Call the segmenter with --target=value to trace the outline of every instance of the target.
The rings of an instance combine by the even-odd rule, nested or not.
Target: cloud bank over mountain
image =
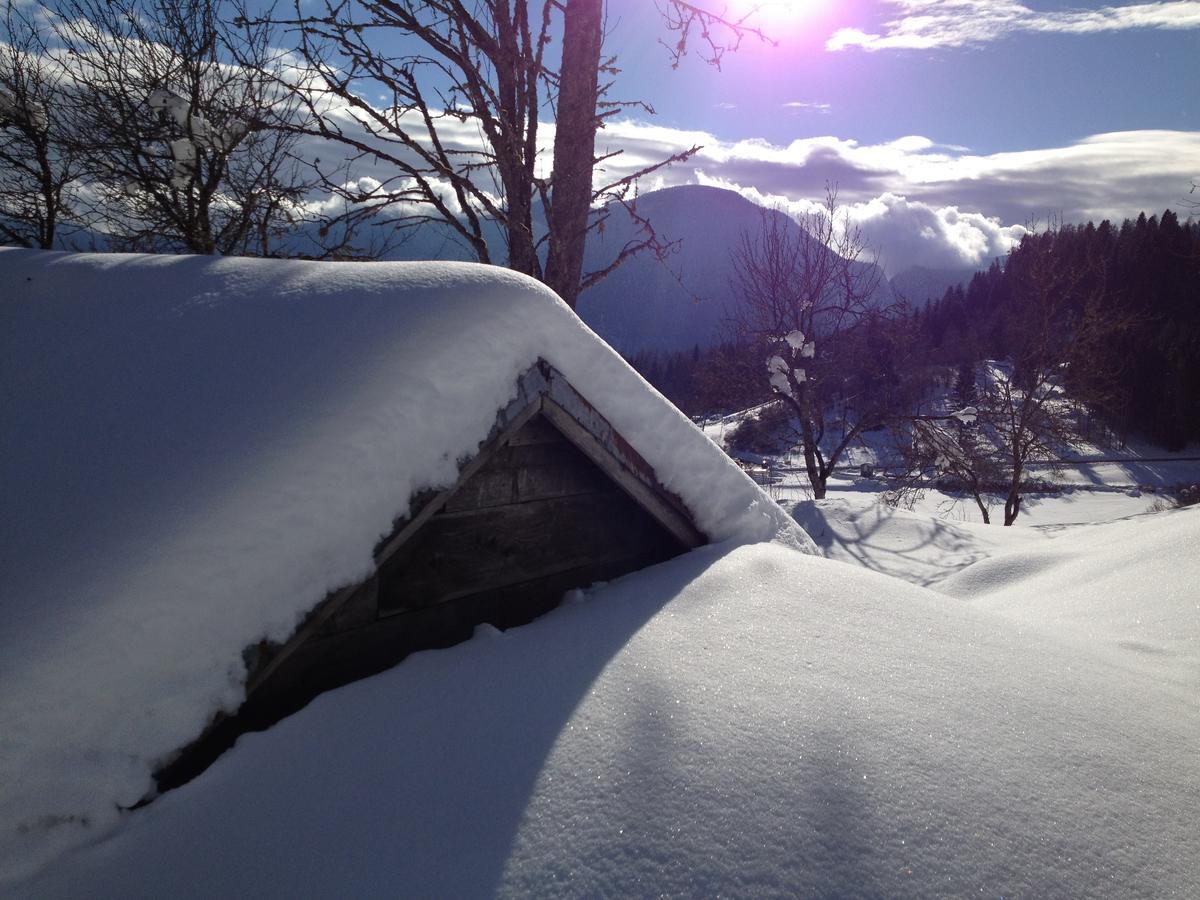
[[[907,136],[876,145],[830,136],[802,138],[783,146],[759,140],[723,141],[708,134],[628,121],[611,124],[599,137],[601,152],[625,148],[625,152],[606,163],[612,175],[699,143],[703,147],[689,162],[672,167],[646,188],[698,182],[736,190],[757,202],[799,212],[809,209],[831,183],[888,268],[897,271],[910,265],[945,267],[982,264],[1007,251],[1028,227],[1055,218],[1068,222],[1118,220],[1181,205],[1193,182],[1200,181],[1200,132],[1154,130],[1115,132],[1085,137],[1067,146],[979,155],[964,147],[940,144],[925,136]]]
[[[852,221],[860,227],[890,275],[914,265],[938,268],[986,266],[990,259],[1005,254],[1029,228],[1053,219],[1071,223],[1122,219],[1182,206],[1193,183],[1200,182],[1200,131],[1128,130],[1085,136],[1066,145],[983,154],[922,135],[907,135],[875,144],[829,135],[806,136],[781,145],[757,138],[724,140],[710,133],[629,119],[609,122],[597,137],[597,155],[604,159],[595,176],[597,184],[609,183],[693,147],[701,147],[695,155],[641,182],[642,192],[692,183],[731,189],[758,203],[797,213],[812,210],[832,184]],[[346,175],[360,183],[396,187],[396,173],[367,153],[348,167]],[[481,148],[479,133],[468,126],[449,122],[442,126],[446,143],[465,150]],[[543,152],[537,174],[548,177],[554,125],[545,123],[538,133]],[[338,150],[311,138],[305,152],[329,162]],[[354,129],[354,119],[347,113],[342,124]],[[447,192],[447,208],[456,209],[455,198]],[[363,190],[364,202],[374,192]]]

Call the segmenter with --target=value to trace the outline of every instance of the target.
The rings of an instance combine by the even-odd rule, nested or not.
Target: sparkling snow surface
[[[120,896],[913,896],[1196,896],[1200,885],[1200,722],[1195,691],[1179,691],[1177,676],[1195,687],[1195,631],[1188,632],[1192,654],[1169,658],[1160,671],[1113,665],[1117,651],[1102,633],[1088,640],[1058,611],[1053,567],[987,577],[988,598],[1020,583],[1027,600],[1019,618],[851,565],[761,543],[737,548],[709,547],[587,592],[531,625],[501,634],[485,628],[464,646],[416,655],[388,673],[328,694],[264,734],[249,735],[199,779],[132,815],[110,839],[71,855],[15,893],[21,897]],[[1130,613],[1162,591],[1181,619],[1195,622],[1197,560],[1159,553],[1166,534],[1195,546],[1200,537],[1200,512],[1184,511],[1148,523],[1103,525],[1078,545],[1063,536],[1062,559],[1077,565],[1070,590]],[[1146,555],[1140,591],[1109,592],[1116,574],[1101,559],[1114,542]],[[1174,625],[1148,627],[1138,641],[1158,642]]]
[[[462,264],[333,264],[192,257],[62,254],[0,248],[0,524],[0,884],[34,870],[62,848],[101,837],[149,788],[153,764],[197,735],[216,709],[236,707],[242,694],[241,649],[265,636],[281,640],[326,592],[369,574],[372,548],[417,489],[453,483],[459,459],[473,454],[515,389],[518,375],[542,356],[559,369],[646,458],[714,540],[740,543],[776,539],[800,548],[813,546],[789,518],[546,289],[507,270]]]

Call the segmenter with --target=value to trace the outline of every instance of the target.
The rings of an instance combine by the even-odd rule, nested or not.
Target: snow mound
[[[1083,648],[1116,667],[1147,674],[1173,687],[1194,706],[1200,695],[1200,553],[1200,508],[1193,507],[1059,532],[1049,531],[1041,549],[1013,551],[967,567],[941,582],[936,589],[1016,621],[1020,625]]]
[[[794,517],[828,558],[851,563],[922,586],[933,585],[957,571],[997,553],[997,546],[1007,546],[1003,539],[1024,538],[1016,533],[1001,534],[1001,529],[948,520],[887,506],[874,493],[796,503],[793,509]]]
[[[0,544],[0,780],[0,879],[29,871],[64,846],[92,839],[148,791],[154,763],[198,734],[215,710],[237,707],[242,695],[242,648],[264,637],[281,640],[325,593],[370,573],[373,547],[419,489],[450,485],[514,393],[518,375],[541,357],[559,369],[641,453],[714,541],[776,541],[812,546],[777,506],[543,286],[503,269],[463,264],[336,264],[194,257],[60,254],[0,248],[0,490],[4,539]]]
[[[1197,705],[1146,674],[1131,673],[996,614],[887,577],[769,544],[733,549],[709,547],[593,590],[528,626],[411,658],[388,673],[323,696],[267,733],[249,735],[199,779],[131,816],[110,840],[74,854],[17,892],[18,896],[406,895],[411,896],[1195,896],[1200,885],[1200,756]]]
[[[1200,696],[1200,553],[1200,508],[1137,515],[1113,522],[1063,526],[1015,527],[958,522],[887,507],[868,497],[799,502],[793,514],[827,557],[926,586],[1014,622],[1019,627],[1068,644],[1115,667],[1149,675],[1193,700]]]
[[[1004,553],[996,557],[975,562],[944,580],[938,587],[943,592],[966,599],[978,599],[988,594],[1012,589],[1016,585],[1022,585],[1022,592],[1027,589],[1025,582],[1049,572],[1056,566],[1075,558],[1071,553],[1051,552],[1042,548]]]

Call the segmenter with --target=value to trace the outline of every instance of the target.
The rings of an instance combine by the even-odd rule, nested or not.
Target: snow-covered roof
[[[325,593],[370,574],[373,548],[418,490],[452,484],[515,391],[518,376],[542,357],[562,373],[639,453],[713,541],[737,544],[773,540],[804,549],[812,546],[801,530],[711,442],[649,386],[547,289],[507,270],[466,264],[330,263],[159,256],[63,254],[0,248],[0,481],[5,539],[0,544],[0,785],[0,870],[13,871],[13,858],[31,866],[56,844],[80,841],[80,822],[103,823],[148,792],[152,765],[197,735],[215,710],[236,708],[243,691],[242,649],[263,637],[281,641]]]

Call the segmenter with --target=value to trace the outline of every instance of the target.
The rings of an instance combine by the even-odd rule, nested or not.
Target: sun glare
[[[823,16],[828,14],[832,4],[818,0],[729,0],[724,8],[729,19],[744,19],[746,25],[759,29],[771,39],[788,41],[799,34],[806,32]]]
[[[814,8],[818,5],[817,0],[731,0],[728,9],[731,17],[749,16],[754,23],[766,27],[773,26],[791,26],[797,24],[804,18],[813,12]]]

